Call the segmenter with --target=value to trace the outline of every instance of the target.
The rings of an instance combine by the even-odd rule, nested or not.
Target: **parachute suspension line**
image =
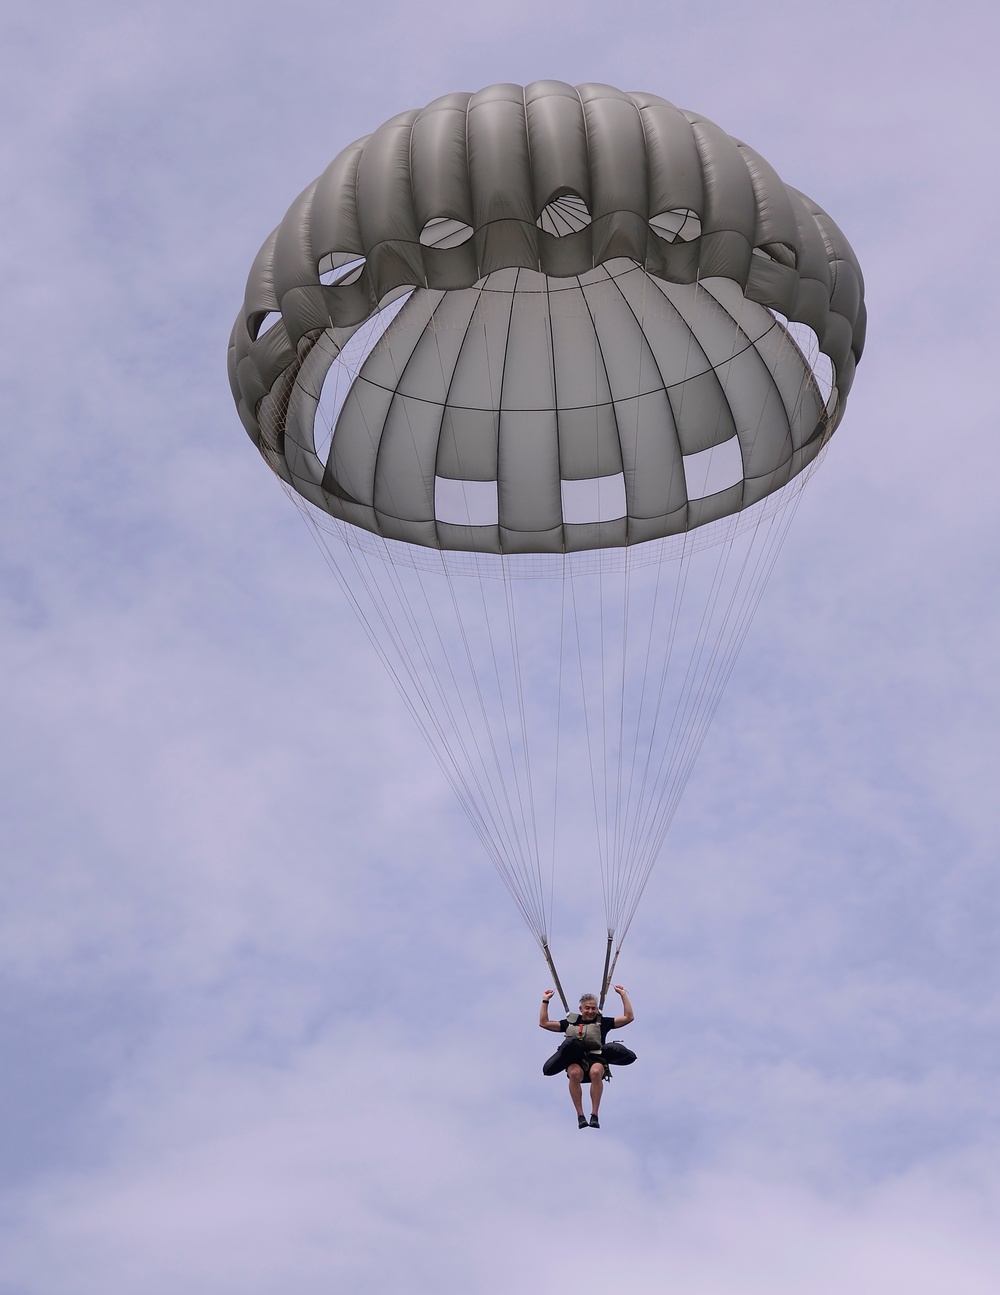
[[[440,574],[449,589],[451,605],[478,703],[483,731],[487,736],[497,780],[492,779],[482,742],[477,739],[469,710],[464,701],[465,693],[457,676],[452,656],[442,637],[440,610],[432,605],[425,582],[418,572],[418,578],[424,598],[428,622],[433,625],[440,649],[440,657],[449,673],[454,692],[463,711],[463,716],[481,765],[486,792],[477,774],[476,783],[488,804],[491,797],[497,812],[495,833],[505,848],[501,853],[510,862],[500,869],[502,877],[510,866],[512,870],[508,888],[522,886],[532,893],[523,859],[524,843],[511,840],[509,825],[516,826],[507,782],[493,736],[480,683],[473,662],[467,630],[450,574],[442,554]],[[534,909],[534,919],[528,922],[539,938],[544,932],[544,918],[541,909]],[[497,797],[495,782],[499,782],[507,812],[506,817]],[[462,744],[467,766],[473,765],[463,740]]]
[[[601,835],[597,771],[595,765],[596,744],[592,731],[590,708],[587,700],[588,694],[580,620],[576,594],[576,578],[570,575],[570,590],[574,621],[575,641],[579,669],[580,691],[588,757],[591,779],[592,802],[594,814],[595,829],[602,879],[606,877],[606,864],[603,839]],[[607,895],[605,890],[605,904],[607,908]]]
[[[671,674],[679,629],[681,623],[692,559],[692,553],[685,535],[681,555],[677,561],[673,596],[669,603],[670,611],[654,707],[646,727],[649,733],[633,818],[629,830],[628,838],[623,847],[623,871],[622,892],[626,890],[631,872],[629,861],[635,859],[642,851],[643,807],[648,804],[651,768],[657,748],[655,740]],[[657,570],[655,595],[650,613],[647,653],[651,651],[660,600],[661,570]],[[645,678],[640,695],[640,703],[645,704]],[[620,917],[620,906],[615,920]],[[648,655],[645,667],[648,671]]]
[[[526,836],[530,822],[529,857],[533,859],[539,902],[543,907],[542,916],[543,930],[545,930],[544,909],[544,884],[541,872],[540,854],[530,757],[531,745],[528,738],[520,657],[518,649],[516,610],[512,587],[508,575],[506,564],[503,564],[503,586],[507,611],[507,629],[516,694],[517,710],[521,740],[521,759],[523,763],[525,791],[528,804],[528,819],[524,823]],[[524,821],[524,807],[522,798],[521,811]]]
[[[369,604],[365,604],[347,579],[326,542],[325,537],[304,504],[295,496],[290,496],[296,504],[331,572],[356,613],[368,638],[394,683],[405,705],[431,749],[460,802],[466,808],[474,827],[491,856],[495,853],[487,826],[474,803],[469,800],[464,782],[458,775],[452,760],[445,760],[438,747],[431,739],[431,729],[443,744],[444,738],[440,725],[435,723],[419,680],[406,657],[389,615],[385,601],[375,596],[351,546],[346,546],[360,582],[369,596]],[[385,648],[385,639],[376,632],[372,616],[373,610],[400,656],[395,662]],[[416,707],[406,689],[400,673],[401,666],[423,703],[423,711]]]
[[[760,553],[755,562],[750,579],[744,590],[736,619],[729,633],[729,641],[724,645],[720,667],[721,682],[716,688],[712,709],[704,716],[701,734],[693,734],[691,740],[697,742],[696,755],[719,704],[726,684],[734,668],[744,641],[798,506],[800,495],[799,491],[783,514],[769,519]],[[680,788],[675,799],[679,799]]]
[[[731,593],[715,645],[708,657],[710,667],[695,688],[687,678],[687,696],[682,702],[679,721],[672,726],[671,740],[662,752],[651,796],[641,791],[637,803],[647,805],[645,813],[634,818],[630,828],[633,845],[624,851],[626,862],[630,857],[633,863],[622,875],[619,893],[621,900],[616,919],[619,950],[680,798],[717,708],[788,528],[795,510],[791,505],[765,530],[765,542],[754,545],[751,581],[738,601]],[[684,700],[691,730],[684,741],[676,740],[685,727]],[[694,652],[704,654],[706,640],[703,632]],[[713,588],[709,609],[720,600],[717,585]],[[679,614],[681,595],[674,599],[674,613]],[[650,746],[643,781],[648,782]],[[796,508],[800,492],[795,493],[793,502]]]
[[[496,836],[503,837],[503,816],[497,819],[490,807],[489,795],[483,795],[483,785],[477,773],[473,772],[471,777],[464,771],[475,769],[439,674],[435,669],[428,650],[428,645],[414,616],[413,608],[399,575],[394,569],[386,572],[397,594],[397,609],[402,615],[394,615],[379,580],[373,573],[367,554],[363,553],[364,571],[358,561],[353,546],[347,546],[349,555],[369,597],[380,613],[380,620],[388,638],[396,649],[415,694],[422,704],[423,712],[418,718],[419,726],[480,836],[486,833],[489,854],[502,870],[504,857],[495,844]],[[414,653],[408,649],[401,627],[404,620],[408,626],[446,717],[467,761],[465,767],[456,759],[448,729],[433,704],[424,679],[416,668]],[[476,798],[471,782],[481,792],[480,799]],[[431,730],[437,738],[437,743],[430,740]],[[392,672],[394,680],[399,683],[398,673]]]
[[[741,648],[801,499],[801,486],[780,512],[769,517],[763,541],[753,560],[751,587],[744,593],[735,625],[731,628],[724,648],[716,682],[712,686],[712,696],[688,742],[681,769],[656,816],[656,830],[650,835],[644,858],[637,872],[637,882],[624,913],[619,938],[619,947],[627,933],[682,794],[736,663]],[[755,549],[759,525],[754,530],[752,544]]]
[[[609,850],[613,880],[612,885],[616,889],[622,865],[621,849],[622,821],[621,815],[625,744],[626,698],[626,688],[628,676],[628,659],[630,616],[631,553],[627,548],[624,557],[624,572],[622,578],[622,602],[621,669],[618,677],[619,689],[618,726],[616,757],[616,777],[614,809],[614,835]],[[613,936],[612,914],[609,906],[606,912],[609,942]]]
[[[498,777],[502,786],[509,820],[517,830],[517,822],[509,788],[495,740],[493,727],[490,723],[482,686],[474,661],[467,630],[451,575],[442,556],[442,562],[445,566],[452,605],[461,634],[465,656],[478,701],[484,731],[487,735]],[[515,785],[515,792],[519,790],[516,766],[503,697],[503,684],[490,630],[490,638],[495,679],[504,716],[511,770]],[[537,916],[531,926],[540,942],[546,937],[546,926],[542,896],[539,889]],[[527,844],[519,841],[518,852],[510,851],[514,857],[522,856],[521,884],[533,891],[529,868],[522,858]],[[489,612],[484,588],[482,592],[484,623],[489,627]]]
[[[549,917],[551,924],[554,913],[554,895],[558,832],[560,775],[561,734],[564,679],[564,657],[566,602],[566,556],[564,552],[561,559],[562,577],[560,581],[560,608],[556,723],[555,728],[555,754],[554,763],[551,850],[550,860]]]
[[[502,813],[498,821],[490,811],[488,797],[477,800],[452,747],[448,730],[435,713],[427,689],[380,585],[372,572],[366,550],[361,550],[362,565],[355,546],[345,542],[344,547],[366,598],[362,599],[340,566],[304,502],[299,508],[335,578],[356,612],[369,639],[468,817],[483,846],[537,941],[541,944],[540,914],[526,897],[516,871],[512,871],[496,841],[504,836]],[[428,672],[460,743],[464,746],[447,697],[440,685],[439,679],[432,664]],[[411,622],[410,627],[418,647],[426,647],[419,627]],[[399,610],[411,610],[404,591],[397,587]],[[394,659],[385,648],[388,641],[396,649]],[[403,681],[403,674],[409,681],[412,697]],[[380,636],[375,627],[376,621],[385,633]],[[511,849],[510,857],[515,860],[519,851]],[[482,783],[474,776],[473,782],[482,790]]]
[[[531,824],[529,776],[525,763],[527,745],[521,723],[523,713],[518,703],[519,684],[517,678],[518,662],[516,641],[513,637],[506,576],[504,572],[503,581],[504,608],[502,614],[495,607],[491,612],[485,585],[481,585],[481,594],[490,643],[490,658],[493,664],[499,704],[501,711],[523,845],[525,883],[533,889],[540,907],[544,908],[544,888],[541,877],[537,835]],[[509,650],[509,671],[505,681],[498,648],[505,643]],[[519,753],[513,732],[519,726],[522,733]],[[544,914],[540,913],[539,924],[544,937],[546,931]]]
[[[703,693],[697,686],[698,676],[705,652],[711,626],[725,578],[732,551],[732,542],[728,541],[718,548],[719,554],[709,593],[699,623],[695,646],[687,664],[681,690],[682,702],[672,718],[668,738],[672,755],[677,753],[677,742],[682,741],[687,724]]]
[[[628,834],[622,845],[623,860],[629,858],[636,849],[635,839],[639,821],[639,808],[643,804],[654,747],[653,740],[662,707],[686,591],[689,557],[686,535],[681,557],[674,563],[662,563],[657,566],[653,597],[649,614],[646,648],[641,673],[640,694],[636,718],[635,741],[631,758],[626,821]],[[669,567],[675,574],[672,597],[669,602],[670,612],[653,712],[645,726],[649,733],[636,802],[635,816],[631,818],[633,794],[643,715],[646,709],[647,682],[650,678],[654,635],[660,605],[663,573]]]
[[[609,774],[607,680],[607,648],[606,639],[607,621],[605,611],[605,574],[602,570],[599,575],[600,673],[600,749],[603,757],[600,761],[603,778],[603,847],[601,854],[603,868],[608,870],[602,878],[606,913],[609,906],[610,870],[612,862],[610,857],[609,792],[608,784]]]
[[[530,869],[525,859],[526,842],[510,838],[510,828],[517,828],[517,819],[510,801],[509,782],[492,740],[491,726],[485,720],[483,726],[491,745],[496,778],[490,776],[489,765],[481,738],[477,738],[464,699],[464,688],[455,680],[455,694],[462,709],[481,770],[473,779],[488,809],[492,800],[497,813],[489,812],[495,828],[493,838],[489,843],[487,853],[539,942],[544,932],[543,918],[537,903],[537,890],[530,884]],[[454,759],[447,731],[439,724],[434,727],[460,780],[467,786],[461,765]],[[475,770],[477,765],[467,754],[468,750],[450,706],[446,704],[446,711],[466,756],[468,769]],[[422,576],[417,575],[435,634],[440,635],[439,618],[431,606]],[[468,652],[465,623],[458,601],[454,603],[455,622]],[[429,673],[441,694],[442,668],[428,656]],[[480,808],[470,790],[469,798],[459,797],[468,812],[470,798],[474,809],[470,816],[474,821]],[[454,677],[452,659],[447,647],[441,640],[441,656]],[[485,709],[470,654],[469,658],[470,674],[477,689],[477,697]],[[499,783],[507,809],[506,817],[497,798],[495,783]],[[413,625],[417,636],[422,637],[419,625]],[[425,705],[433,716],[433,709],[425,698]],[[516,783],[516,768],[511,771]]]
[[[510,849],[510,887],[522,889],[529,897],[532,914],[529,925],[540,944],[547,937],[544,907],[544,891],[541,883],[536,841],[532,840],[524,810],[523,777],[520,773],[512,734],[508,699],[497,649],[498,642],[484,582],[478,582],[482,613],[481,621],[489,641],[489,658],[492,663],[496,700],[503,722],[503,731],[506,738],[506,758],[502,760],[495,741],[496,724],[490,722],[489,712],[469,640],[465,612],[449,572],[448,584],[456,621],[459,627],[470,678],[479,702],[483,728],[492,753],[497,776],[502,786],[509,822],[517,837],[517,847]],[[501,867],[501,876],[508,872],[508,867]],[[522,900],[520,906],[524,912],[527,900]]]
[[[623,895],[623,924],[626,931],[653,866],[666,831],[661,825],[669,826],[679,797],[678,792],[687,783],[701,744],[692,745],[689,739],[691,730],[699,724],[699,708],[705,703],[705,681],[711,677],[718,639],[709,655],[709,665],[699,678],[711,628],[731,555],[732,542],[727,542],[720,550],[708,597],[700,621],[694,647],[688,661],[681,687],[679,704],[673,715],[659,764],[653,779],[653,793],[647,802],[640,833],[642,845],[635,855],[629,881],[629,893]],[[705,724],[701,739],[708,730]]]
[[[518,827],[511,800],[509,785],[495,741],[493,728],[489,722],[487,707],[469,641],[466,619],[462,612],[453,581],[442,554],[441,569],[448,588],[452,610],[462,644],[464,656],[475,693],[483,729],[488,742],[497,781],[500,785],[507,814],[505,819],[501,807],[497,804],[500,820],[504,825],[503,836],[506,842],[506,853],[514,865],[521,858],[520,882],[524,885],[527,875],[523,860],[525,843],[519,840],[515,843],[510,837],[509,826]],[[451,655],[442,641],[442,655],[452,673],[457,695],[462,698],[464,694],[455,674]],[[483,764],[487,785],[493,786],[482,745],[476,738],[467,712],[467,720]],[[428,615],[436,623],[439,615],[428,601]],[[539,914],[536,920],[540,939],[544,927]],[[516,769],[512,769],[512,773],[516,781]]]
[[[705,703],[707,681],[713,678],[719,638],[708,653],[708,665],[701,669],[731,554],[731,543],[727,542],[720,551],[708,598],[702,613],[694,649],[689,659],[681,687],[681,699],[672,719],[660,763],[653,780],[654,792],[647,805],[643,818],[641,834],[643,845],[636,855],[630,880],[638,897],[652,868],[662,839],[658,825],[662,820],[665,806],[668,819],[672,816],[677,799],[676,788],[686,785],[702,742],[692,745],[690,738],[692,730],[699,725],[699,710]],[[634,901],[628,906],[634,911]],[[724,626],[718,632],[721,638]]]

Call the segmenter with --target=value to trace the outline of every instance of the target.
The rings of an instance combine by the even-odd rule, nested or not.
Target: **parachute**
[[[820,207],[781,181],[763,157],[710,122],[653,95],[545,81],[445,96],[394,118],[344,150],[293,204],[256,258],[230,342],[228,371],[244,427],[312,524],[334,571],[548,961],[556,889],[600,876],[607,935],[601,998],[779,550],[802,488],[842,417],[865,335],[862,271],[844,235]]]

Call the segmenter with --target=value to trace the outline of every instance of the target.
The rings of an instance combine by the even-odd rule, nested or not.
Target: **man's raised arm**
[[[549,989],[543,992],[539,1016],[539,1026],[544,1029],[558,1032],[560,1029],[559,1023],[549,1019],[548,1011],[550,999],[554,996],[555,989]]]
[[[622,1002],[623,1014],[615,1017],[613,1028],[618,1029],[630,1023],[634,1020],[634,1014],[628,994],[624,987],[620,985],[615,985],[614,988],[620,997]]]

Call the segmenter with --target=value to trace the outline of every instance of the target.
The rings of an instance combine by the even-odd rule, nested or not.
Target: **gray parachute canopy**
[[[504,553],[553,553],[630,545],[685,531],[739,511],[780,489],[814,459],[839,423],[863,343],[865,315],[860,267],[845,237],[823,210],[783,181],[757,153],[710,122],[654,95],[546,81],[449,95],[392,119],[348,148],[302,193],[256,257],[230,344],[230,378],[243,423],[273,469],[308,501],[341,520],[394,540],[435,548]]]
[[[598,865],[605,920],[604,991],[779,552],[808,471],[841,419],[863,342],[865,315],[860,267],[836,224],[749,148],[706,120],[652,95],[548,81],[447,96],[397,117],[343,151],[295,203],[256,257],[229,349],[230,379],[243,422],[269,465],[295,491],[341,585],[549,963],[557,875],[567,882],[570,930],[589,919],[588,859]]]

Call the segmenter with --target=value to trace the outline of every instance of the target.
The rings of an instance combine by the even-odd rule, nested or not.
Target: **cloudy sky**
[[[54,3],[8,9],[3,32],[4,469],[2,476],[3,719],[0,950],[0,1295],[238,1295],[571,1289],[583,1276],[627,1291],[705,1295],[977,1295],[1000,1288],[1000,969],[996,809],[998,700],[996,353],[996,6],[958,3],[516,0],[497,6],[184,1]],[[296,515],[240,428],[225,379],[225,347],[253,255],[292,199],[347,142],[443,92],[548,77],[652,91],[719,122],[835,215],[865,269],[871,330],[846,419],[809,489],[618,969],[637,1006],[629,1040],[641,1059],[610,1086],[600,1134],[577,1133],[562,1082],[538,1073],[551,1042],[534,1025],[545,965]]]

